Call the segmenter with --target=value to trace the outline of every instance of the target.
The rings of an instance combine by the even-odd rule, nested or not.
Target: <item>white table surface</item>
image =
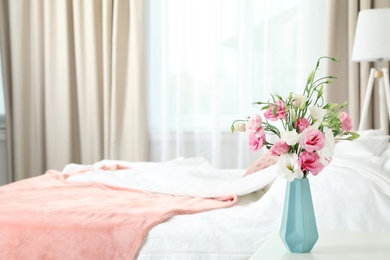
[[[319,231],[319,239],[310,253],[299,254],[297,253],[290,253],[281,240],[278,234],[273,234],[252,256],[249,260],[305,260],[305,259],[320,260],[390,260],[390,233],[370,232],[329,231]]]

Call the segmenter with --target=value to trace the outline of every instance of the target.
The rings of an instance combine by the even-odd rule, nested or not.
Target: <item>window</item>
[[[270,93],[277,92],[282,95],[303,90],[305,81],[317,58],[325,53],[325,1],[292,0],[167,0],[165,1],[149,1],[148,12],[149,32],[148,36],[149,112],[149,130],[151,134],[151,144],[152,160],[162,160],[171,159],[177,156],[203,156],[220,166],[231,159],[223,159],[221,154],[246,147],[246,137],[231,137],[230,125],[235,119],[242,118],[254,112],[252,102],[268,99]],[[195,147],[199,144],[203,144],[203,149],[189,149],[188,146]],[[226,148],[226,143],[231,143],[231,148]],[[222,157],[216,161],[213,156]]]

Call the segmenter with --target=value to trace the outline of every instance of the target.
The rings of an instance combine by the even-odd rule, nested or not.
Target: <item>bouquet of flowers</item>
[[[347,102],[340,105],[333,103],[325,103],[323,95],[324,93],[324,85],[330,84],[335,77],[333,76],[327,76],[316,79],[316,74],[322,59],[329,59],[336,62],[336,59],[328,57],[320,57],[317,61],[315,68],[309,75],[307,81],[303,94],[298,94],[290,93],[285,99],[277,94],[271,94],[271,100],[266,102],[259,101],[253,104],[260,106],[260,111],[263,111],[263,117],[256,114],[244,120],[238,120],[234,121],[231,127],[232,132],[236,131],[245,132],[249,135],[249,147],[254,153],[265,146],[273,156],[279,156],[277,166],[282,177],[290,181],[294,180],[294,178],[305,178],[309,173],[316,175],[322,171],[331,161],[334,151],[336,139],[341,140],[354,140],[360,136],[355,132],[351,132],[352,128],[352,123],[349,115],[341,110],[346,106]],[[276,142],[272,143],[268,141],[267,134],[277,135]],[[279,128],[271,123],[280,120],[283,129],[279,130]]]

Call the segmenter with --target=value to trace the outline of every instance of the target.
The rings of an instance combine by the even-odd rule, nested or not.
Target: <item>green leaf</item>
[[[273,116],[276,117],[277,113],[277,108],[279,107],[275,106],[274,105],[273,112]]]
[[[336,103],[329,103],[327,104],[322,108],[325,109],[333,110],[338,107],[338,104]]]
[[[293,108],[291,111],[290,109],[291,112],[291,116],[293,125],[297,120],[296,113],[296,112]]]
[[[263,105],[268,103],[266,102],[256,101],[258,102],[253,102],[252,105]]]
[[[347,104],[349,102],[345,101],[340,107],[340,109],[344,108]]]
[[[318,91],[320,97],[321,95],[322,97],[322,95],[324,92],[324,86],[321,84]]]
[[[308,83],[312,82],[315,72],[315,70],[313,70],[309,75],[307,80],[307,84],[310,84]]]
[[[281,96],[277,94],[274,95],[280,100],[283,100]]]
[[[351,141],[355,140],[361,136],[357,133],[355,132],[348,132],[350,133],[347,133],[351,135],[346,139],[350,141]]]

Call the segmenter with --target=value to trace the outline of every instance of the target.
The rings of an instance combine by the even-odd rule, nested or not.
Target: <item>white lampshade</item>
[[[390,60],[390,8],[383,9],[372,9],[364,10],[359,12],[356,30],[352,55],[352,61],[367,61]]]

